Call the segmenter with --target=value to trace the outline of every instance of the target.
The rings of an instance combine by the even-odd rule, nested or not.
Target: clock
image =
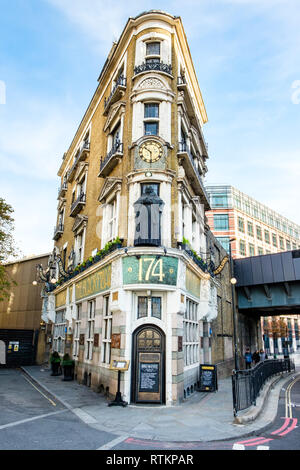
[[[145,161],[149,163],[152,163],[158,161],[161,157],[163,153],[163,149],[160,143],[151,140],[144,143],[140,146],[139,153],[140,157]]]

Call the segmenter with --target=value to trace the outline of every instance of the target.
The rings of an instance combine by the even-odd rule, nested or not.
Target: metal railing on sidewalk
[[[261,389],[267,380],[272,376],[286,372],[295,371],[295,365],[293,359],[287,358],[289,359],[268,359],[259,363],[251,369],[241,370],[234,370],[232,377],[233,403],[233,412],[236,417],[237,412],[248,408],[253,405],[256,405],[256,400],[259,395]]]

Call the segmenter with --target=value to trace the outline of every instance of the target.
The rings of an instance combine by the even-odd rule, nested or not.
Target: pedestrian
[[[254,352],[252,357],[255,364],[255,365],[260,361],[260,357],[259,352],[258,350],[254,350],[256,351]]]
[[[51,369],[52,371],[51,375],[54,376],[60,375],[62,374],[61,369],[61,360],[59,355],[57,351],[54,351],[50,358]]]
[[[266,355],[263,349],[260,349],[259,355],[260,357],[260,361],[264,361],[266,359]]]
[[[250,369],[251,367],[252,362],[253,358],[252,360],[252,355],[250,351],[250,348],[246,348],[246,351],[244,357],[246,365],[246,369]]]

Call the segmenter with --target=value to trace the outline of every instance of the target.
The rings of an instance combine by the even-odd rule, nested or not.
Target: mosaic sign
[[[89,296],[94,295],[103,291],[110,288],[111,284],[111,263],[103,268],[96,272],[83,279],[77,283],[76,282],[75,288],[76,300],[79,300]]]
[[[186,290],[193,295],[199,298],[200,296],[200,278],[193,272],[189,269],[187,267],[186,272]]]
[[[56,308],[66,305],[66,299],[67,289],[64,289],[64,290],[55,295],[55,304]]]
[[[143,255],[139,257],[133,256],[123,257],[123,284],[160,284],[177,286],[178,259],[174,257],[165,256]]]

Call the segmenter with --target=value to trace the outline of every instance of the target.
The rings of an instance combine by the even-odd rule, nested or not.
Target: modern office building
[[[129,19],[118,41],[114,43],[98,79],[98,85],[58,171],[60,179],[57,220],[54,232],[55,247],[49,262],[49,269],[39,272],[48,289],[48,295],[44,302],[43,319],[53,324],[53,349],[62,354],[69,352],[76,361],[75,373],[78,381],[114,396],[118,385],[118,367],[124,367],[121,372],[121,393],[126,402],[176,404],[194,391],[199,383],[199,363],[213,362],[212,349],[212,322],[218,317],[218,305],[222,305],[222,282],[229,284],[229,263],[224,262],[225,250],[208,242],[204,211],[211,209],[203,182],[208,156],[202,129],[208,119],[181,19],[160,11],[150,11]],[[216,354],[218,362],[232,361],[232,319],[230,289],[226,288],[224,298],[219,343],[226,341],[225,347]]]
[[[231,250],[233,258],[237,258],[274,253],[281,251],[293,250],[300,247],[300,226],[289,220],[268,207],[230,185],[207,185],[206,189],[209,199],[211,210],[206,211],[207,221],[213,233],[225,249],[229,252],[229,240],[234,239],[231,243]]]

